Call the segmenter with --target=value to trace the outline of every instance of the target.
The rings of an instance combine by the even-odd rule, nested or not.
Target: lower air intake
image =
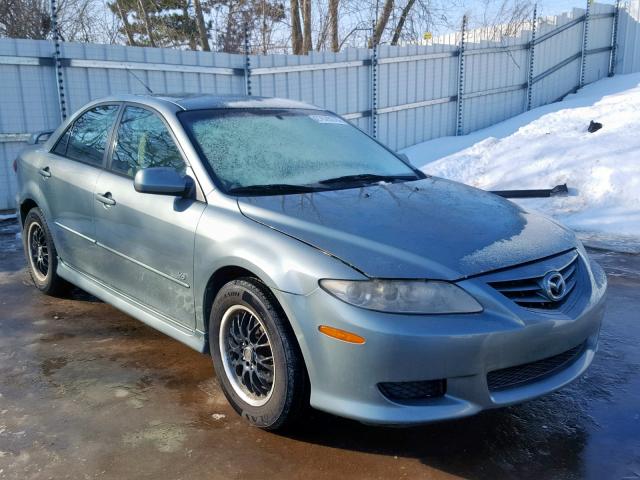
[[[498,370],[490,372],[487,376],[487,381],[489,390],[494,391],[502,390],[515,387],[534,382],[558,372],[567,367],[577,359],[583,352],[585,344],[582,344],[560,354],[537,361],[521,365]]]
[[[383,395],[392,400],[416,400],[429,399],[441,397],[446,393],[446,380],[442,379],[440,380],[405,382],[391,382],[379,383],[378,386]]]

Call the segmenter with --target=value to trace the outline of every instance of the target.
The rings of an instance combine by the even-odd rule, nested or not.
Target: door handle
[[[50,167],[47,166],[39,170],[39,174],[44,178],[48,178],[51,177]]]
[[[116,205],[116,201],[112,198],[111,192],[107,192],[103,194],[96,194],[95,196],[97,201],[98,201],[102,203],[106,206],[112,206]]]

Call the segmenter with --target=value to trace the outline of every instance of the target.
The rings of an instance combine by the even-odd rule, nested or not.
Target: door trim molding
[[[59,227],[82,238],[87,241],[96,245],[110,252],[135,264],[177,284],[185,288],[190,288],[190,284],[187,283],[175,278],[168,274],[154,268],[102,243],[58,222],[53,222]]]
[[[100,242],[96,242],[96,244],[106,250],[131,262],[167,279],[185,288],[190,288],[189,284],[171,276],[144,263],[139,261],[104,244]]]
[[[62,224],[59,222],[55,221],[54,224],[59,227],[84,239],[90,242],[90,243],[97,244],[96,240],[81,233],[67,226]]]

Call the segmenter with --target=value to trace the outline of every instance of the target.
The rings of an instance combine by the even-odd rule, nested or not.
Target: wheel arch
[[[203,352],[210,355],[209,338],[209,326],[210,316],[214,300],[217,294],[224,285],[229,282],[240,278],[247,277],[253,278],[260,282],[271,294],[276,307],[284,317],[293,335],[293,338],[300,354],[307,374],[307,381],[309,381],[308,368],[306,364],[307,360],[304,350],[300,344],[300,340],[291,319],[279,297],[270,285],[268,279],[263,278],[256,273],[257,269],[252,269],[236,265],[227,265],[217,269],[210,277],[204,290],[202,307],[203,317],[203,323],[205,339]]]
[[[26,197],[19,206],[19,215],[20,225],[23,226],[28,212],[34,208],[39,207],[35,200],[29,197]]]
[[[203,323],[206,341],[205,344],[205,353],[210,353],[208,338],[209,322],[214,299],[221,288],[227,283],[236,279],[244,277],[250,277],[255,278],[262,282],[258,275],[247,269],[236,265],[227,265],[216,270],[210,277],[205,287],[202,307],[203,315]]]
[[[203,305],[203,317],[205,337],[204,348],[203,353],[211,355],[209,343],[209,321],[214,299],[222,287],[229,282],[241,278],[253,278],[262,284],[271,294],[272,300],[290,329],[291,337],[294,343],[294,347],[299,354],[304,372],[304,392],[305,400],[308,405],[311,389],[311,379],[309,374],[308,359],[305,350],[301,344],[300,339],[296,333],[296,329],[291,320],[290,316],[287,312],[279,297],[269,285],[268,281],[262,278],[251,269],[235,265],[227,265],[217,269],[210,277],[204,290]]]

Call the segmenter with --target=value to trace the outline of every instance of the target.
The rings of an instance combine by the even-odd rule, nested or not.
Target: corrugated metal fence
[[[610,5],[590,4],[586,10],[577,9],[561,16],[532,19],[532,29],[514,37],[495,38],[495,31],[462,31],[458,34],[435,40],[430,45],[399,47],[382,46],[375,50],[349,49],[339,53],[315,52],[307,56],[279,55],[260,56],[85,44],[62,44],[60,50],[61,77],[67,111],[72,112],[90,100],[116,93],[146,93],[143,81],[156,93],[183,93],[249,94],[297,99],[321,106],[340,114],[394,149],[399,149],[436,137],[467,133],[490,125],[540,105],[555,101],[585,84],[619,71],[640,71],[637,21],[639,12]],[[56,127],[61,118],[57,76],[53,57],[54,45],[49,41],[0,39],[0,210],[14,207],[15,186],[11,163],[31,133]]]

